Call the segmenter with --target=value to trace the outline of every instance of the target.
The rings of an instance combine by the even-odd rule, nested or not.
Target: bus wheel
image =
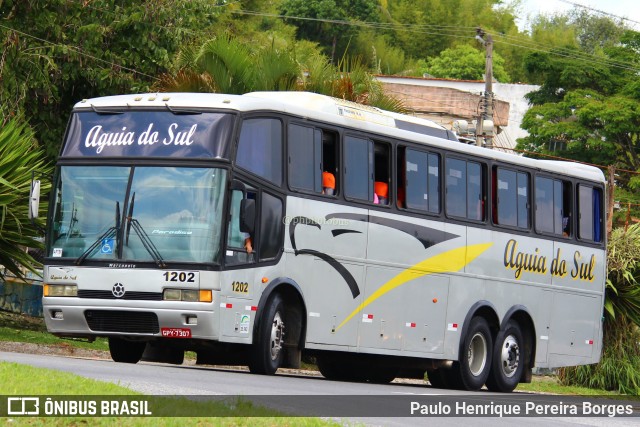
[[[505,329],[498,334],[493,354],[493,359],[491,372],[487,381],[487,386],[489,390],[499,392],[510,392],[514,390],[520,381],[524,367],[522,350],[523,346],[523,342],[522,333],[518,324],[513,321],[509,321]]]
[[[390,367],[370,367],[367,371],[367,380],[372,383],[381,384],[387,384],[392,382],[396,378],[398,373],[398,369]]]
[[[317,357],[317,365],[320,372],[325,378],[329,380],[339,381],[366,382],[368,371],[363,367],[355,363],[342,361],[338,359],[334,359],[329,357]]]
[[[331,380],[344,380],[346,376],[347,371],[342,365],[335,361],[329,358],[323,357],[316,357],[317,365],[320,372],[326,379]]]
[[[454,368],[457,372],[460,382],[461,388],[471,391],[479,390],[485,383],[489,375],[491,369],[492,351],[493,346],[491,332],[487,321],[481,317],[472,317],[462,348],[464,353],[460,355],[460,359],[459,363],[454,363]]]
[[[251,361],[249,366],[251,373],[270,375],[274,374],[281,365],[283,360],[284,354],[285,318],[284,306],[282,298],[279,294],[275,294],[267,304],[257,332],[252,350]]]
[[[146,342],[134,341],[129,341],[116,337],[109,337],[108,341],[110,354],[113,361],[123,363],[130,363],[134,364],[140,361],[146,346]]]
[[[428,380],[432,387],[445,389],[449,388],[443,369],[427,370],[427,376]]]

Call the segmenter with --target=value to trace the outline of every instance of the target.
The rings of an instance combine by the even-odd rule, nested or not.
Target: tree
[[[0,129],[0,264],[16,276],[21,278],[25,277],[23,267],[35,273],[39,263],[24,249],[28,247],[41,249],[44,245],[36,238],[42,234],[37,226],[32,224],[28,217],[28,205],[31,186],[32,174],[38,177],[51,173],[51,168],[45,163],[43,152],[36,147],[33,132],[24,124],[20,124],[18,119],[10,119]],[[48,189],[47,180],[43,180],[42,189],[45,193]],[[0,279],[4,279],[4,272],[0,268]]]
[[[374,0],[284,0],[280,7],[280,13],[286,16],[305,19],[295,19],[288,20],[298,28],[298,37],[300,38],[319,42],[323,46],[330,46],[330,54],[331,62],[335,63],[338,50],[343,54],[350,39],[357,34],[358,28],[352,25],[345,25],[328,21],[369,22],[377,22],[379,18],[377,6],[378,2]],[[339,46],[339,42],[346,42]]]
[[[441,52],[439,56],[429,59],[424,68],[419,70],[435,77],[468,80],[483,80],[485,72],[485,51],[476,49],[469,45],[461,45],[454,48],[447,49]],[[511,80],[504,68],[504,59],[498,54],[493,52],[493,77],[497,80],[503,82]]]
[[[615,48],[607,49],[607,55],[598,60],[583,61],[575,56],[555,56],[543,53],[535,53],[528,56],[526,66],[533,79],[543,81],[540,89],[526,96],[533,105],[524,116],[522,126],[530,135],[518,141],[517,148],[535,153],[556,155],[589,163],[636,172],[632,174],[618,173],[616,180],[616,199],[637,203],[640,201],[640,139],[640,88],[636,74],[640,67],[640,33],[628,31]]]
[[[273,47],[249,46],[230,36],[223,36],[205,42],[199,49],[186,49],[180,53],[176,62],[179,70],[162,76],[154,87],[159,90],[169,91],[188,90],[241,94],[253,91],[305,90],[365,104],[392,111],[402,112],[407,111],[400,101],[384,93],[381,83],[374,79],[359,59],[343,58],[336,67],[326,57],[318,52],[306,58],[304,62],[299,64],[296,60],[293,50],[278,50]]]
[[[186,88],[191,90],[235,94],[241,94],[253,91],[263,90],[293,90],[296,86],[300,70],[298,64],[289,52],[276,49],[273,45],[266,47],[250,46],[235,38],[224,35],[207,41],[197,49],[184,49],[177,58],[177,66],[179,70],[175,75],[165,74],[155,86],[162,90],[182,90]]]
[[[40,145],[45,148],[50,158],[57,156],[71,108],[78,101],[84,98],[128,92],[146,91],[159,74],[169,69],[171,59],[181,46],[214,22],[221,9],[208,0],[181,1],[173,0],[118,1],[113,0],[73,1],[63,0],[0,0],[0,14],[3,24],[0,28],[0,42],[3,52],[0,65],[0,124],[17,115],[23,115],[33,129]]]

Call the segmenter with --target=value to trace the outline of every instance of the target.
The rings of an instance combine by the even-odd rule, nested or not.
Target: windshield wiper
[[[127,222],[125,244],[128,246],[130,231],[133,228],[145,248],[159,267],[162,268],[166,267],[164,260],[157,248],[147,233],[137,219],[133,218],[132,214],[135,201],[135,192],[134,192],[131,199],[128,216],[126,218]]]
[[[79,265],[96,249],[102,244],[105,239],[116,238],[116,243],[112,249],[111,247],[111,251],[118,247],[118,238],[120,227],[121,218],[119,201],[116,201],[115,221],[115,225],[111,227],[104,233],[100,236],[76,259],[75,264]]]

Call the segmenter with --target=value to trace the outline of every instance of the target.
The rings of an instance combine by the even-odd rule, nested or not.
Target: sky
[[[637,22],[624,21],[631,28],[640,31],[640,1],[636,0],[572,0],[568,1],[560,0],[521,0],[521,8],[523,17],[530,16],[532,17],[538,14],[552,14],[556,12],[562,12],[572,10],[575,6],[572,4],[577,4],[601,11],[619,17],[630,19]],[[526,21],[517,23],[522,30],[526,24]],[[592,13],[597,14],[594,10],[587,10]],[[509,0],[504,0],[508,4],[512,2]]]

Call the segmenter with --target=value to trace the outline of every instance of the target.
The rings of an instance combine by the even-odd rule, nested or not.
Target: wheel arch
[[[476,316],[483,317],[489,324],[492,335],[494,339],[500,328],[500,324],[496,309],[490,301],[482,300],[477,302],[469,309],[464,321],[461,332],[458,348],[458,361],[464,354],[464,337],[466,336],[471,319]]]
[[[263,291],[258,304],[254,325],[253,332],[254,339],[259,330],[262,320],[261,314],[272,295],[277,293],[281,295],[285,302],[285,311],[286,315],[289,320],[286,326],[289,333],[285,335],[285,341],[289,344],[296,345],[299,349],[303,349],[306,336],[307,313],[306,309],[306,305],[301,288],[294,279],[286,277],[281,277],[271,281]]]

